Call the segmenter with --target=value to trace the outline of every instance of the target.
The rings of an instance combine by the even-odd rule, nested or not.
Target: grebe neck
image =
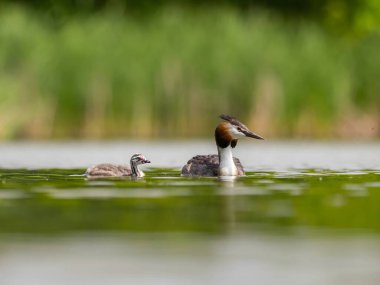
[[[139,169],[138,164],[134,161],[131,160],[130,162],[131,168],[131,176],[136,177],[143,177],[144,175],[144,173]]]
[[[238,171],[234,162],[232,152],[232,148],[236,146],[237,140],[233,138],[230,132],[230,127],[229,123],[225,122],[221,122],[216,128],[214,133],[215,137],[216,144],[218,149],[219,162],[218,175],[221,176],[234,176],[238,175]]]
[[[219,164],[218,174],[221,176],[236,176],[238,175],[238,171],[235,164],[233,158],[231,145],[224,148],[218,146]]]

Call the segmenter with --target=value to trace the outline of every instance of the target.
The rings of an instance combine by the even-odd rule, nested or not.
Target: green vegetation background
[[[360,1],[274,1],[141,1],[4,1],[0,7],[0,139],[98,138],[149,138],[210,136],[220,113],[228,113],[236,116],[265,137],[380,138],[380,2],[372,0]]]

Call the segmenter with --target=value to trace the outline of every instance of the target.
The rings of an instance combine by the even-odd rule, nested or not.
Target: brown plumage
[[[127,176],[131,176],[132,172],[130,167],[127,165],[116,165],[104,163],[105,164],[100,164],[90,168],[88,168],[85,174],[86,176],[107,177],[116,177]]]
[[[233,139],[233,136],[231,135],[230,128],[230,123],[228,122],[222,122],[218,124],[215,130],[215,138],[217,145],[221,146],[222,147],[226,147],[230,144]]]
[[[218,176],[219,160],[219,155],[197,155],[190,159],[187,164],[183,166],[182,171],[182,175],[187,176]],[[245,174],[243,167],[239,159],[235,157],[233,157],[234,162],[238,171],[238,176],[244,176]]]

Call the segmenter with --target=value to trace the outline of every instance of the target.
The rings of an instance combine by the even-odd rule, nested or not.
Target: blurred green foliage
[[[174,6],[189,9],[197,9],[208,10],[218,8],[230,8],[237,9],[242,12],[250,12],[259,9],[266,9],[272,11],[281,16],[289,18],[308,19],[312,19],[324,25],[330,30],[337,32],[361,33],[370,31],[377,27],[380,23],[380,6],[379,1],[375,0],[138,0],[57,0],[53,1],[49,0],[3,0],[4,3],[18,3],[37,10],[43,11],[54,17],[64,17],[69,15],[94,13],[110,9],[116,9],[124,13],[143,15],[154,13],[158,10],[170,6]]]
[[[166,7],[144,16],[137,16],[115,8],[93,13],[54,18],[42,12],[15,6],[5,6],[0,13],[0,138],[50,138],[83,137],[91,138],[120,137],[153,137],[210,135],[220,113],[229,113],[236,116],[265,136],[350,137],[380,137],[380,67],[378,18],[372,18],[372,12],[363,8],[356,10],[367,23],[351,21],[353,37],[338,37],[316,23],[300,19],[296,22],[286,20],[267,12],[243,12],[227,6],[209,9],[186,9],[179,7]],[[102,3],[107,1],[72,1],[69,11],[79,5]],[[327,14],[323,21],[332,25],[340,21]],[[379,5],[374,1],[365,1],[375,7],[379,11]],[[42,8],[46,1],[37,1]],[[55,6],[66,2],[56,1]],[[331,8],[334,13],[340,9]]]

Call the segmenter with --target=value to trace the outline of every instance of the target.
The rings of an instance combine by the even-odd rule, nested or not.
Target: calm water
[[[249,171],[247,176],[233,181],[222,181],[216,178],[184,178],[179,175],[180,166],[195,153],[215,153],[213,143],[201,141],[188,142],[170,141],[164,142],[53,143],[21,143],[0,145],[0,257],[0,285],[40,284],[204,284],[279,284],[378,284],[380,276],[380,145],[376,143],[308,143],[280,142],[240,143],[235,152]],[[125,163],[134,152],[143,152],[153,163],[146,169],[146,178],[137,180],[125,179],[88,180],[81,176],[87,166],[102,162]]]

